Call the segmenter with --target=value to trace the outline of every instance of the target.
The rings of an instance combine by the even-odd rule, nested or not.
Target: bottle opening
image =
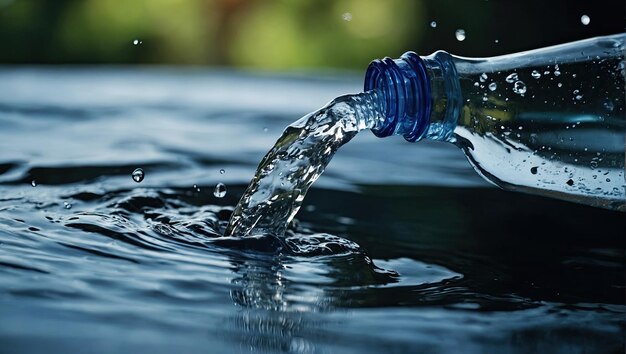
[[[414,52],[407,52],[398,59],[385,58],[381,60],[374,60],[368,67],[365,78],[365,91],[377,89],[382,92],[386,105],[385,118],[381,124],[372,130],[376,136],[381,137],[392,135],[401,135],[408,141],[417,141],[423,138],[428,129],[428,124],[432,106],[431,101],[430,82],[424,61]]]

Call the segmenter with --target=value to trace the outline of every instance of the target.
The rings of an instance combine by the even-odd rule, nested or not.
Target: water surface
[[[360,77],[312,75],[273,76],[186,69],[4,68],[0,70],[0,216],[0,348],[2,353],[79,352],[87,348],[96,353],[128,352],[183,353],[228,352],[354,353],[409,352],[506,352],[597,353],[623,351],[624,345],[626,220],[621,213],[497,190],[480,180],[455,146],[426,142],[411,145],[400,138],[379,139],[363,132],[342,148],[310,192],[283,239],[266,234],[251,238],[219,237],[261,158],[287,124],[340,95],[361,90]],[[216,184],[224,183],[228,191],[222,199],[213,195]],[[136,183],[130,175],[138,167],[146,172],[142,183]]]

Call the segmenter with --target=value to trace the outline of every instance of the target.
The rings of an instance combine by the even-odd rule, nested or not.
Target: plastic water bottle
[[[626,184],[624,174],[626,121],[625,112],[625,34],[610,35],[514,54],[488,58],[461,58],[442,51],[423,57],[409,51],[396,60],[389,58],[373,61],[366,72],[365,91],[377,90],[385,114],[373,124],[373,133],[380,137],[399,135],[412,142],[426,139],[449,142],[461,148],[476,171],[488,181],[504,189],[538,194],[611,209],[626,211]]]

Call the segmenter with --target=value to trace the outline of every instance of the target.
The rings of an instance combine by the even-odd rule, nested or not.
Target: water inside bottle
[[[601,44],[607,53],[619,52],[603,58],[595,53],[566,53],[577,60],[566,57],[554,58],[549,65],[522,65],[512,70],[503,68],[516,60],[516,55],[499,57],[482,66],[482,71],[460,78],[461,90],[464,94],[462,112],[454,132],[455,143],[464,150],[477,171],[490,181],[503,188],[529,192],[611,209],[624,210],[626,206],[626,183],[624,175],[625,135],[626,124],[624,117],[625,74],[624,69],[623,42],[609,39]]]

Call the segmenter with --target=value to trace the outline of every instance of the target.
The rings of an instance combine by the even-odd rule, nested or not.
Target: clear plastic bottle
[[[625,34],[610,35],[514,54],[489,58],[462,58],[440,51],[423,58],[410,51],[395,60],[388,58],[372,61],[366,73],[365,90],[377,92],[384,115],[371,124],[377,136],[401,135],[411,142],[427,139],[450,142],[461,148],[477,172],[487,180],[504,189],[543,195],[605,208],[626,211],[626,185],[624,172],[626,123],[625,108]]]

